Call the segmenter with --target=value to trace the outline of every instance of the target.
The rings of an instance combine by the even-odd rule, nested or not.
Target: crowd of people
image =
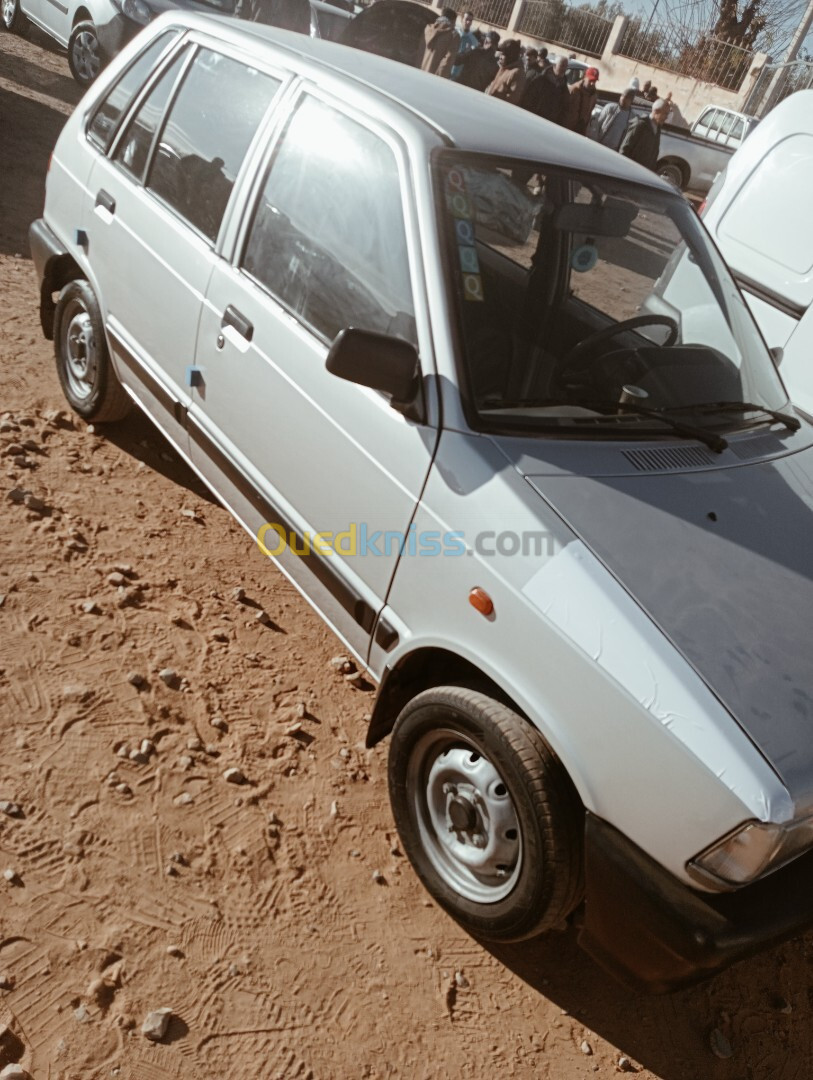
[[[649,80],[641,87],[637,79],[633,79],[618,101],[606,104],[594,119],[599,73],[597,67],[587,67],[579,81],[568,83],[568,58],[562,57],[553,62],[549,58],[547,49],[524,48],[517,39],[502,39],[496,31],[472,30],[473,16],[468,10],[459,19],[455,10],[446,7],[437,20],[425,28],[425,40],[419,60],[423,70],[448,78],[518,106],[576,133],[587,136],[651,169],[656,167],[661,128],[671,109],[671,94],[661,99]],[[651,104],[649,115],[635,115],[633,105],[642,98]]]

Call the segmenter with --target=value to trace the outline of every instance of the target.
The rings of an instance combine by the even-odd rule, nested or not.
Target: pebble
[[[3,876],[6,881],[11,884],[17,884],[20,880],[18,873],[12,868],[6,868],[3,872]]]
[[[128,784],[122,782],[122,783],[117,784],[115,790],[121,794],[125,796],[132,796],[132,790]]]
[[[364,680],[364,673],[359,671],[354,671],[344,675],[344,679],[349,685],[356,686],[360,685]]]
[[[165,868],[165,875],[170,877],[174,877],[178,875],[178,872],[176,868],[172,863],[168,863]]]
[[[593,1056],[593,1049],[590,1043],[586,1040],[582,1040],[580,1045],[580,1049],[583,1054],[587,1056]]]
[[[91,1019],[90,1015],[85,1006],[81,1003],[74,1011],[74,1018],[81,1023],[88,1023]]]
[[[0,804],[0,811],[11,817],[18,818],[23,816],[23,812],[20,805],[9,801],[2,801]]]
[[[729,1041],[726,1037],[718,1028],[714,1028],[709,1035],[710,1046],[713,1054],[717,1057],[723,1059],[730,1058],[733,1054],[733,1050]]]
[[[209,722],[212,727],[224,732],[228,731],[228,725],[224,718],[218,715],[211,717]]]
[[[188,792],[183,792],[174,798],[174,802],[176,806],[190,805],[193,801],[193,796]]]
[[[273,621],[266,611],[258,611],[255,616],[255,621],[264,626],[274,626]]]
[[[128,564],[118,563],[113,565],[113,571],[121,574],[128,578],[138,577],[132,565]]]
[[[32,494],[28,494],[23,501],[26,508],[38,513],[45,513],[47,509],[46,504],[40,499]]]
[[[203,751],[203,744],[198,736],[193,736],[188,739],[186,745],[187,749],[191,751]]]
[[[125,744],[121,744],[116,751],[117,756],[121,758],[128,758],[130,753],[129,747]]]
[[[82,603],[80,606],[82,612],[88,614],[101,614],[101,609],[95,601],[89,600]]]
[[[142,1034],[147,1038],[153,1041],[158,1042],[162,1040],[166,1034],[172,1012],[170,1008],[160,1008],[147,1014],[141,1029]]]
[[[174,944],[167,945],[166,952],[167,954],[174,957],[183,957],[184,955],[182,948],[178,945]]]
[[[144,754],[137,748],[130,751],[129,756],[129,760],[138,764],[145,764],[148,760],[147,755]]]
[[[334,800],[331,804],[330,809],[330,817],[334,818],[338,817],[339,813],[338,803]]]
[[[465,989],[470,987],[470,983],[462,971],[456,971],[454,977],[455,983],[458,988]]]
[[[127,677],[127,681],[137,689],[141,688],[147,684],[147,679],[141,674],[137,672],[131,672]]]
[[[352,849],[349,853],[350,857],[354,858],[358,858],[362,855],[360,851],[356,849]]]
[[[13,503],[18,505],[22,504],[29,493],[22,489],[18,488],[14,488],[9,491],[6,498]]]
[[[383,874],[379,869],[375,869],[372,873],[371,878],[374,883],[382,885],[386,884],[386,880]]]
[[[107,577],[107,581],[111,586],[118,587],[124,587],[127,583],[127,579],[121,572],[112,572]]]
[[[188,862],[185,855],[182,852],[176,851],[169,855],[170,861],[183,866],[187,866]]]
[[[346,674],[355,670],[355,665],[347,656],[341,655],[339,656],[334,656],[330,661],[330,665],[338,670],[342,674]]]
[[[190,756],[186,755],[182,755],[178,760],[178,765],[181,769],[185,771],[191,768],[194,763],[194,759]]]
[[[620,1056],[617,1062],[617,1066],[620,1071],[631,1072],[636,1070],[631,1060],[625,1056]]]
[[[193,521],[198,523],[202,523],[202,519],[195,510],[186,508],[185,508],[180,511],[181,515],[186,517]],[[170,457],[168,460],[172,460]]]
[[[231,594],[232,598],[235,602],[243,602],[246,598],[246,594],[243,588],[238,587],[233,589]]]
[[[5,973],[0,973],[0,989],[5,990],[12,990],[16,984],[16,980],[14,976],[4,972]]]
[[[8,1064],[0,1072],[0,1080],[32,1080],[31,1074],[18,1064]]]
[[[339,751],[339,756],[346,760],[350,758],[351,755],[349,749],[343,746]]]
[[[300,702],[295,705],[295,714],[298,718],[303,719],[307,717],[307,709],[304,703]]]
[[[176,687],[179,681],[177,673],[173,668],[164,668],[159,673],[159,678],[170,688]]]
[[[223,777],[226,782],[237,784],[245,784],[247,781],[245,776],[239,768],[234,767],[230,767],[223,772]]]
[[[298,721],[288,726],[285,730],[285,734],[289,736],[295,736],[302,731],[302,724]]]
[[[153,755],[156,751],[156,748],[153,742],[149,739],[146,738],[141,741],[140,748],[141,753],[147,756]]]

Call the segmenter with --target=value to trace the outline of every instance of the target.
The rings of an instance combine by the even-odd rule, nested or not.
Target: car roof
[[[672,189],[656,175],[624,157],[515,106],[413,67],[347,46],[233,18],[186,12],[166,13],[150,25],[156,32],[173,24],[212,33],[271,61],[279,58],[280,50],[301,62],[297,65],[334,73],[389,99],[391,105],[430,126],[443,141],[460,149],[490,155],[526,158],[566,168],[597,172],[607,176],[650,185],[671,193]]]

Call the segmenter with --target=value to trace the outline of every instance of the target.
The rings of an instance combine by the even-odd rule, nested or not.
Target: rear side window
[[[396,335],[417,344],[398,164],[392,150],[380,136],[324,104],[308,99],[297,109],[274,156],[255,212],[241,267],[319,335],[331,341],[342,328],[351,327]]]
[[[202,47],[191,65],[171,106],[154,155],[146,186],[210,240],[215,240],[234,183],[250,143],[281,82],[245,64]]]
[[[164,72],[140,106],[128,125],[124,135],[117,146],[114,159],[135,177],[140,180],[144,173],[155,133],[161,121],[166,105],[179,74],[180,70],[188,55],[188,49],[178,55]]]
[[[96,109],[88,129],[88,136],[95,145],[105,152],[109,148],[119,120],[156,65],[161,56],[178,35],[178,31],[172,30],[158,36],[137,58],[114,85]]]

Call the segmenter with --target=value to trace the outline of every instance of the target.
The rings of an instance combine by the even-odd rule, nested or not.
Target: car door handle
[[[237,309],[232,305],[227,305],[221,321],[221,328],[231,327],[248,342],[252,341],[254,329],[253,324]]]
[[[100,206],[112,215],[115,213],[116,205],[115,199],[108,193],[104,190],[100,189],[97,194],[95,202],[95,206],[99,207]]]

